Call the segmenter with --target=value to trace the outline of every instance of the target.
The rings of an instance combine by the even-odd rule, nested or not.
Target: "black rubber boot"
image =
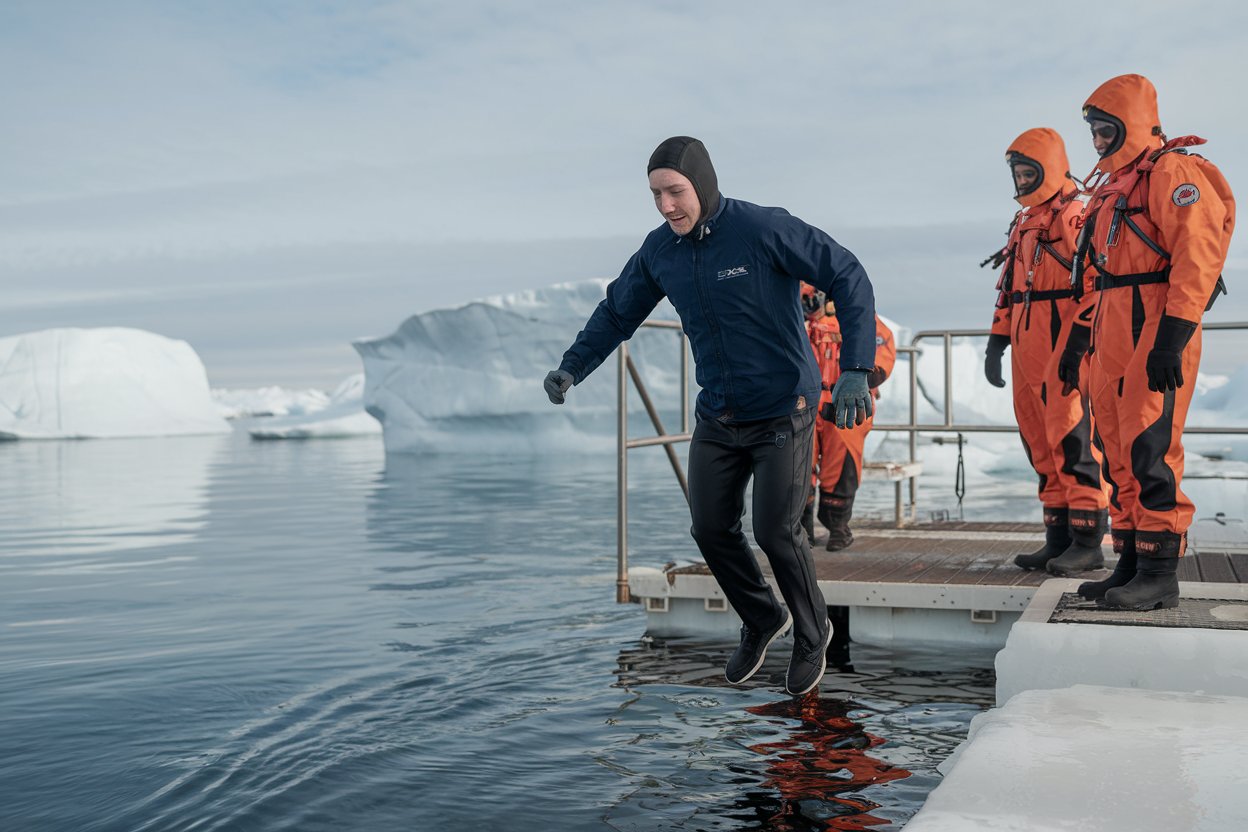
[[[1179,605],[1179,591],[1177,575],[1178,560],[1185,546],[1185,535],[1171,532],[1147,532],[1136,530],[1137,571],[1135,577],[1125,585],[1108,590],[1098,604],[1108,609],[1140,610],[1145,611],[1174,608]]]
[[[1101,568],[1105,565],[1102,550],[1103,537],[1108,529],[1107,510],[1081,510],[1071,509],[1069,513],[1068,531],[1073,543],[1059,556],[1049,561],[1045,567],[1049,573],[1064,577],[1083,572]]]
[[[1017,556],[1013,561],[1017,566],[1029,570],[1044,569],[1048,562],[1062,554],[1072,543],[1068,527],[1069,519],[1069,511],[1066,507],[1056,508],[1044,507],[1044,518],[1046,542],[1044,547],[1032,553]]]
[[[848,499],[835,496],[829,492],[821,492],[818,516],[819,522],[828,529],[829,535],[826,547],[826,551],[838,551],[851,545],[854,539],[848,525],[852,515],[853,499]]]
[[[1135,547],[1135,530],[1115,530],[1111,532],[1114,550],[1118,557],[1118,562],[1110,576],[1103,580],[1081,584],[1077,591],[1080,596],[1088,600],[1100,600],[1108,590],[1125,585],[1135,577],[1137,566],[1137,555]]]

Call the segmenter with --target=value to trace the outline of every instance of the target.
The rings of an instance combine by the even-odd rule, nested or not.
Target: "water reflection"
[[[964,737],[970,718],[993,704],[991,653],[956,655],[920,651],[894,651],[856,645],[854,667],[830,668],[818,694],[796,699],[779,695],[788,656],[770,656],[761,671],[743,688],[728,688],[721,670],[733,645],[647,639],[620,652],[617,684],[634,695],[618,722],[627,726],[634,720],[650,728],[618,748],[606,764],[638,776],[639,786],[611,808],[607,818],[615,828],[633,830],[660,828],[702,829],[815,830],[900,829],[941,778],[935,768]],[[688,765],[664,774],[655,765],[651,755],[685,756]]]
[[[94,556],[192,542],[205,525],[210,463],[230,441],[230,437],[211,436],[112,440],[0,442],[0,466],[6,473],[0,480],[0,553],[6,559],[0,569],[30,569],[31,563],[18,560],[38,556],[37,569],[61,572],[88,572],[120,569],[130,565]]]
[[[871,756],[868,751],[887,742],[882,738],[867,732],[863,726],[848,717],[851,707],[848,702],[810,694],[800,698],[787,698],[776,702],[745,708],[747,712],[759,716],[799,721],[786,739],[749,746],[751,751],[768,756],[768,776],[764,784],[776,790],[780,797],[780,809],[766,820],[770,827],[777,830],[807,828],[809,820],[824,821],[827,830],[857,830],[889,824],[889,819],[872,815],[882,805],[856,793],[868,786],[880,785],[910,776],[910,772]]]

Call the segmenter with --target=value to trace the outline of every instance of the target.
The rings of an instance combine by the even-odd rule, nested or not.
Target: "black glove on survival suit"
[[[1002,374],[1002,359],[1005,349],[1009,346],[1010,340],[1007,335],[993,334],[988,337],[984,369],[987,380],[995,387],[1001,388],[1007,386]]]
[[[663,141],[652,154],[647,165],[647,175],[657,169],[664,168],[675,170],[689,179],[697,193],[701,210],[699,221],[687,235],[701,240],[706,223],[718,210],[720,198],[716,174],[708,153],[701,140],[686,136],[676,136]]]
[[[1079,386],[1080,363],[1090,347],[1091,333],[1091,327],[1075,323],[1072,327],[1058,364],[1058,377],[1063,383],[1062,396],[1068,395]]]
[[[1163,392],[1179,388],[1184,385],[1182,370],[1182,354],[1195,331],[1197,324],[1180,318],[1164,315],[1159,324],[1154,344],[1146,359],[1146,370],[1149,390],[1156,392]]]

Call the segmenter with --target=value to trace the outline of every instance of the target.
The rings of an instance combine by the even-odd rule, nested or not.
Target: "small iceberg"
[[[382,433],[382,425],[364,410],[363,398],[365,381],[363,373],[352,376],[343,381],[328,398],[328,403],[318,410],[306,413],[265,419],[247,429],[253,439],[292,439],[337,438],[378,435]]]

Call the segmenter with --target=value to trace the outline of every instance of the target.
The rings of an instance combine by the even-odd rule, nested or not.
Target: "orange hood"
[[[1007,162],[1012,154],[1019,154],[1042,167],[1042,180],[1038,188],[1030,193],[1014,197],[1023,207],[1032,207],[1043,204],[1060,192],[1074,190],[1075,186],[1069,176],[1069,164],[1063,140],[1057,132],[1049,128],[1034,128],[1024,132],[1011,143],[1006,154]]]
[[[1097,168],[1109,174],[1132,162],[1147,149],[1161,147],[1164,142],[1160,126],[1155,86],[1142,75],[1129,74],[1115,77],[1105,82],[1092,93],[1084,103],[1085,114],[1089,106],[1101,110],[1119,119],[1125,127],[1124,141],[1118,150],[1106,157],[1099,160]]]

